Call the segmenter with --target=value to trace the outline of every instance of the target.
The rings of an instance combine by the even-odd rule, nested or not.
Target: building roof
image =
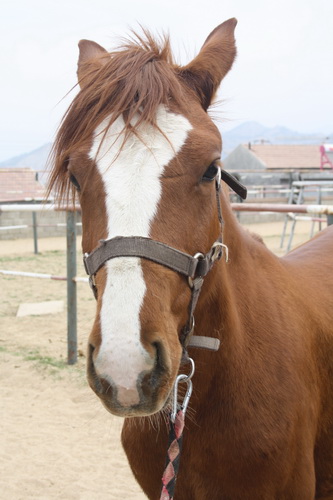
[[[39,183],[36,177],[36,172],[28,168],[0,168],[0,203],[7,202],[15,202],[36,200],[40,200],[44,199],[46,192],[45,188]]]
[[[286,169],[290,170],[307,169],[320,169],[321,161],[320,145],[282,145],[260,144],[250,144],[244,146],[263,163],[266,169]]]

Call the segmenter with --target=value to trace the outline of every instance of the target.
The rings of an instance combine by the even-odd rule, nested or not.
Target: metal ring
[[[193,376],[195,371],[195,364],[193,359],[189,357],[188,360],[191,364],[191,370],[189,375],[187,375],[187,379],[185,380],[184,378],[184,381],[190,380]],[[194,320],[194,318],[192,319]],[[194,321],[192,322],[194,323]]]
[[[189,330],[187,334],[187,336],[191,335],[193,333],[195,326],[195,319],[193,313],[192,316],[191,325]],[[187,359],[189,359],[193,362],[194,361],[190,358]]]
[[[195,259],[204,259],[205,257],[204,253],[198,252],[192,257]],[[188,281],[190,288],[193,288],[193,281],[194,277],[189,276],[188,279]]]
[[[192,257],[196,259],[204,258],[204,254],[200,252],[198,252]]]

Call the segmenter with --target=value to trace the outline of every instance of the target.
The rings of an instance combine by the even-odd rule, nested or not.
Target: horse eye
[[[204,174],[202,178],[202,181],[206,181],[209,182],[213,180],[216,176],[218,172],[218,167],[214,164],[216,163],[212,163],[208,168]]]
[[[80,190],[80,186],[76,178],[72,173],[70,176],[70,181],[79,192]]]

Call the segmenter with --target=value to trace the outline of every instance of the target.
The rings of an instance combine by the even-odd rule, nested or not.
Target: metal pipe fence
[[[284,204],[255,203],[242,203],[232,203],[232,209],[235,211],[265,212],[288,213],[306,213],[320,215],[318,214],[328,215],[326,216],[333,215],[333,205],[306,205]]]
[[[0,231],[11,230],[9,231],[16,230],[27,229],[32,228],[34,251],[35,254],[38,254],[38,228],[61,227],[67,227],[67,223],[46,224],[38,223],[37,216],[37,212],[52,211],[61,211],[68,210],[51,203],[45,203],[37,204],[27,204],[23,205],[19,204],[12,204],[0,205],[0,216],[2,212],[11,212],[15,211],[24,212],[32,212],[32,224],[27,224],[4,226],[0,226]],[[76,210],[79,211],[79,207],[72,207],[72,210]],[[76,226],[82,226],[82,223],[78,222]]]
[[[56,276],[48,274],[25,272],[20,272],[4,270],[0,270],[0,273],[6,275],[31,277],[35,278],[67,281],[67,360],[68,364],[75,364],[77,361],[77,294],[76,283],[80,281],[88,282],[88,278],[80,278],[76,276],[77,271],[76,258],[76,212],[73,206],[71,210],[66,210],[67,215],[66,220],[66,230],[67,250],[66,254],[67,268],[67,276]],[[58,206],[45,204],[40,206],[32,205],[25,206],[24,210],[33,212],[45,210],[59,210]],[[21,210],[21,205],[0,205],[0,213],[4,211],[14,211]],[[38,249],[35,242],[34,248],[36,254]]]
[[[76,250],[76,221],[75,219],[76,213],[73,206],[67,213],[66,227],[67,251],[67,276],[56,276],[48,274],[4,270],[0,270],[0,274],[16,276],[22,276],[45,279],[67,281],[67,354],[68,364],[74,364],[77,360],[77,295],[76,282],[88,282],[87,278],[77,277]],[[232,209],[236,211],[292,213],[304,213],[318,215],[326,215],[328,224],[333,224],[333,205],[306,205],[284,204],[252,203],[232,203]],[[26,211],[55,210],[66,210],[53,205],[43,205],[36,210],[36,205],[31,205],[25,208]],[[21,210],[22,205],[0,205],[0,211],[10,211]]]
[[[49,279],[59,281],[67,281],[69,277],[65,276],[60,276],[43,273],[36,273],[28,272],[16,271],[6,270],[0,269],[0,274],[12,276],[30,277],[42,279]],[[89,282],[88,278],[76,276],[72,278],[76,283],[79,282],[83,282],[87,283]]]

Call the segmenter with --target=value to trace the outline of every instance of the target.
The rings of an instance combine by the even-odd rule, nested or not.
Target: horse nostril
[[[88,370],[94,370],[93,355],[95,348],[92,344],[89,344],[88,347]]]
[[[163,346],[161,342],[154,342],[153,345],[156,351],[155,368],[154,372],[158,372],[156,374],[160,375],[166,371],[167,371],[167,367],[165,361],[165,351]]]
[[[88,344],[88,378],[91,386],[94,391],[101,394],[106,391],[105,390],[105,386],[104,388],[102,381],[98,375],[97,375],[93,359],[93,355],[95,348],[92,344]]]
[[[88,355],[89,359],[92,358],[93,353],[95,349],[95,347],[91,344],[89,344],[88,347]]]

